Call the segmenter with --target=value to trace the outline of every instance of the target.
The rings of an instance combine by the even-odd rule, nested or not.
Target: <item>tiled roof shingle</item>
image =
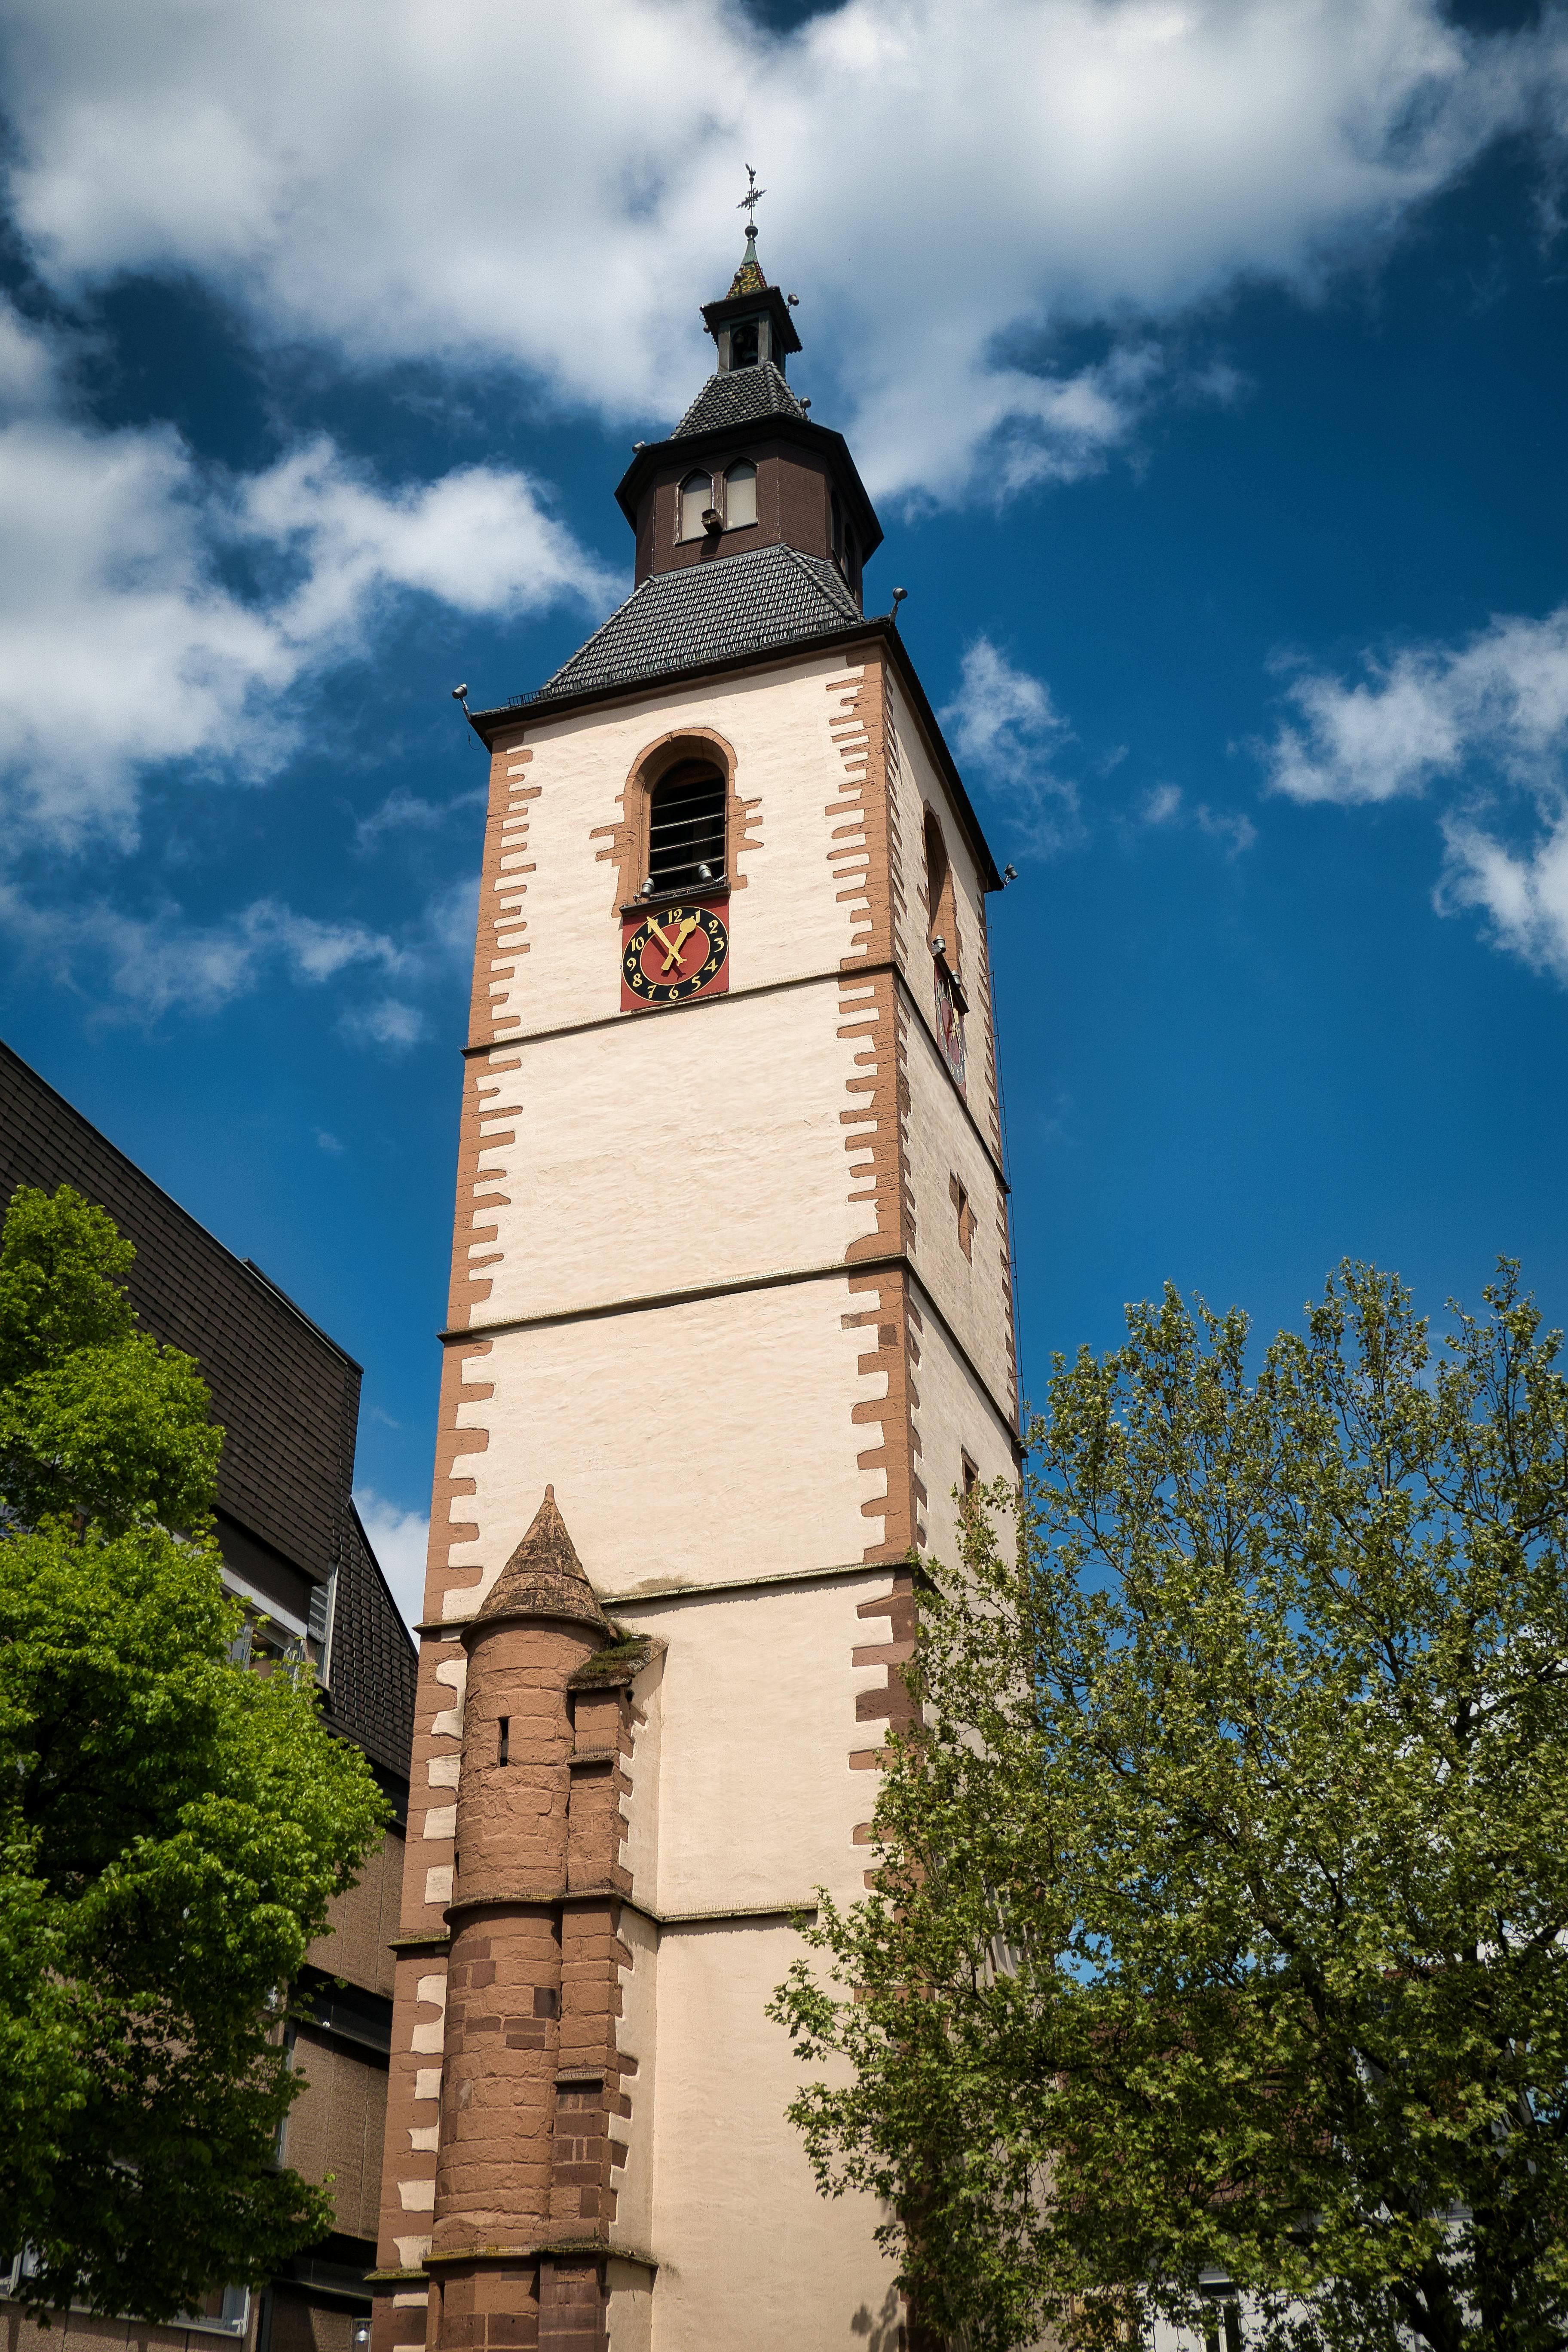
[[[806,414],[773,362],[764,362],[749,367],[714,373],[709,380],[671,435],[672,439],[689,437],[717,428],[753,422],[782,414],[804,421]]]
[[[150,1332],[195,1356],[225,1433],[216,1481],[220,1536],[227,1519],[318,1585],[339,1570],[330,1717],[380,1761],[406,1777],[412,1726],[413,1649],[365,1542],[351,1501],[361,1369],[258,1268],[236,1257],[10,1050],[0,1043],[0,1216],[18,1184],[54,1192],[63,1181],[106,1209],[138,1252],[125,1284],[132,1305]]]
[[[416,1660],[414,1647],[355,1511],[351,1510],[351,1525],[337,1591],[327,1708],[329,1721],[378,1760],[406,1778],[414,1725]]]
[[[531,696],[523,698],[531,705],[605,687],[630,683],[851,626],[862,617],[859,605],[833,562],[779,543],[649,576],[568,662]]]
[[[132,1304],[155,1335],[195,1356],[213,1396],[214,1416],[226,1431],[216,1483],[218,1507],[320,1582],[338,1565],[346,1536],[361,1370],[258,1270],[246,1265],[149,1179],[8,1048],[0,1044],[0,1216],[18,1183],[53,1192],[62,1181],[105,1207],[138,1253],[126,1283]]]

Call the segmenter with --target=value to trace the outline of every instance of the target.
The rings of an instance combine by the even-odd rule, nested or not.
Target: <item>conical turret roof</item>
[[[547,1486],[538,1512],[476,1616],[475,1628],[502,1618],[542,1617],[583,1622],[610,1637],[612,1631],[589,1583],[554,1498],[552,1486]]]
[[[768,284],[761,268],[756,249],[756,227],[752,224],[748,227],[745,251],[730,287],[730,298],[765,291]]]

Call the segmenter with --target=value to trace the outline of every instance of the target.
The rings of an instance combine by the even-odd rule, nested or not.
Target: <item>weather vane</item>
[[[748,215],[748,234],[755,234],[754,206],[767,192],[756,186],[755,168],[747,163],[748,177],[751,184],[746,195],[741,201],[736,209],[747,210]]]

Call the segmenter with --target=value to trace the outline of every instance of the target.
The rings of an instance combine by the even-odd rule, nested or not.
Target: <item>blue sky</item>
[[[761,166],[763,266],[802,299],[796,383],[851,440],[887,528],[867,602],[909,588],[902,625],[1014,885],[994,907],[1027,1381],[1039,1389],[1052,1349],[1115,1342],[1123,1303],[1172,1280],[1275,1328],[1347,1253],[1397,1268],[1434,1311],[1513,1254],[1553,1320],[1567,1321],[1568,472],[1563,427],[1568,33],[1560,16],[1387,1],[852,1],[823,10],[617,0],[574,13],[493,0],[226,7],[17,0],[3,59],[9,134],[0,347],[0,982],[5,1038],[237,1251],[253,1256],[367,1366],[359,1466],[374,1522],[405,1591],[427,1496],[484,763],[448,697],[460,678],[479,705],[537,684],[630,583],[630,538],[610,495],[634,439],[668,426],[705,373],[695,308],[729,282],[745,162]]]

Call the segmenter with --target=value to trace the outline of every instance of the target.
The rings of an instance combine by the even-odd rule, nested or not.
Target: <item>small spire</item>
[[[510,1617],[543,1617],[575,1621],[608,1633],[609,1629],[555,1503],[552,1485],[546,1486],[542,1506],[481,1607],[476,1622]]]
[[[756,227],[754,207],[767,191],[757,188],[755,169],[748,163],[746,167],[750,184],[746,194],[736,208],[747,212],[747,242],[744,255],[729,289],[730,297],[765,291],[767,282],[761,268],[756,251]]]
[[[745,253],[729,289],[730,297],[760,292],[766,289],[767,282],[759,264],[755,243],[755,226],[749,228]]]

